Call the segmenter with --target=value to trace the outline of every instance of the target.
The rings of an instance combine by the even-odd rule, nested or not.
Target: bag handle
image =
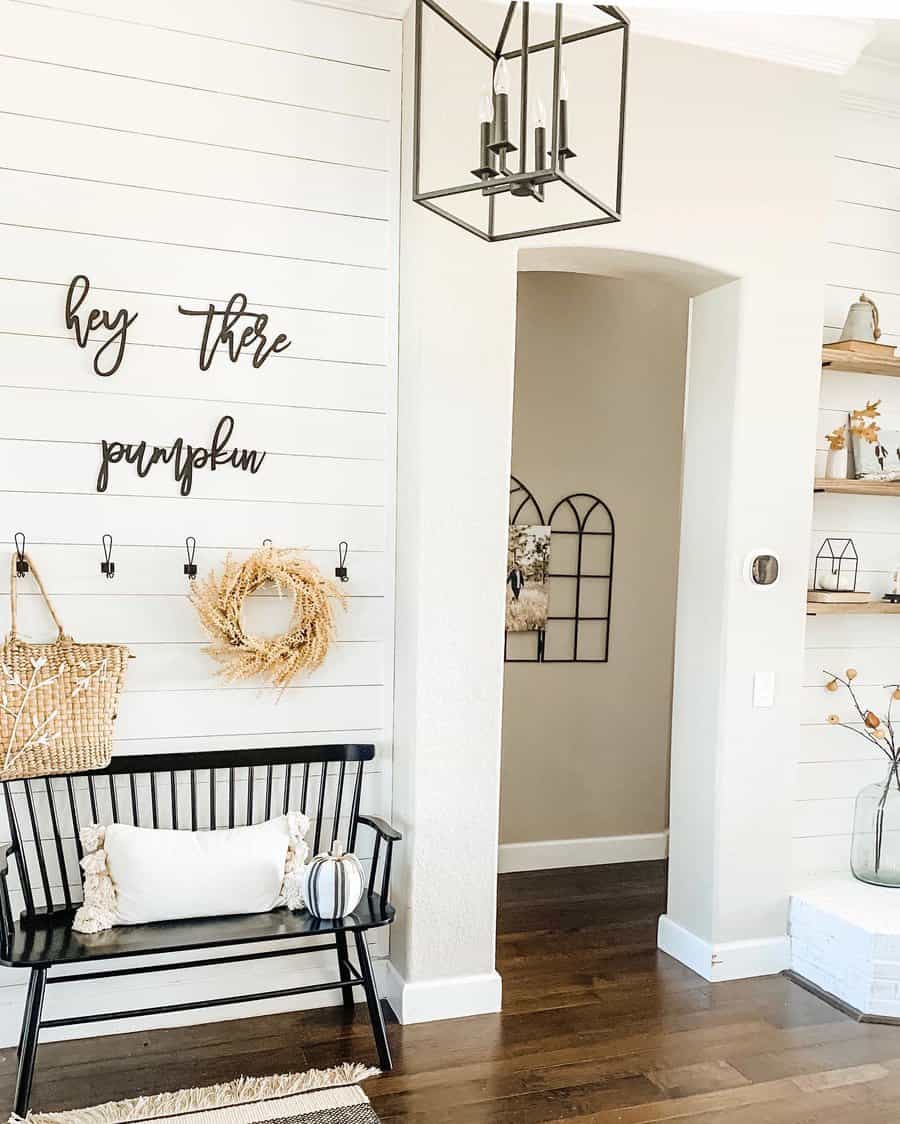
[[[23,554],[23,559],[27,561],[40,593],[52,619],[58,630],[58,640],[63,639],[65,635],[64,631],[33,562],[27,554]],[[10,637],[15,638],[17,634],[17,580],[15,563],[17,555],[13,553],[10,562],[10,616],[11,622]]]

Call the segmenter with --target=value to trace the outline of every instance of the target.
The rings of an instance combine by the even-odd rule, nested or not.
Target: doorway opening
[[[645,863],[643,885],[663,913],[666,907],[666,861],[669,853],[671,744],[687,373],[692,330],[705,330],[703,309],[692,326],[692,297],[734,279],[685,263],[647,255],[581,248],[522,250],[519,263],[512,446],[506,642],[500,812],[500,873]],[[550,542],[545,564],[546,619],[521,611],[521,597],[533,592],[541,577],[539,525]],[[638,870],[595,870],[598,890],[632,883]],[[535,561],[538,565],[524,575],[522,560]],[[656,944],[655,924],[645,938]]]

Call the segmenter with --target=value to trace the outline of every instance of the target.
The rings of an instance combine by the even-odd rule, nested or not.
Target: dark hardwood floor
[[[702,1121],[706,1124],[894,1124],[900,1123],[900,1028],[858,1024],[783,977],[711,985],[655,949],[656,920],[664,905],[664,863],[646,863],[501,876],[497,963],[505,984],[503,1014],[389,1029],[397,1069],[365,1086],[384,1124],[536,1124],[561,1120],[597,1124],[649,1124],[656,1121]],[[373,1061],[374,1049],[363,1007],[349,1023],[338,1007],[313,1012],[51,1044],[40,1048],[33,1100],[34,1109],[66,1108],[233,1078],[332,1065],[339,1060]],[[2,1051],[0,1077],[7,1105],[11,1103],[15,1050]]]

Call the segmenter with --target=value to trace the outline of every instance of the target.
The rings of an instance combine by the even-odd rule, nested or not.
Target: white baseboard
[[[717,943],[710,943],[676,923],[666,915],[661,915],[658,927],[658,947],[707,980],[715,982],[776,974],[790,967],[790,941],[788,936]]]
[[[502,1004],[502,980],[496,971],[474,975],[433,979],[422,981],[407,982],[390,961],[386,961],[384,993],[401,1024],[419,1023],[499,1012]]]
[[[498,872],[505,873],[663,859],[668,855],[668,831],[657,833],[554,840],[504,844],[499,845]]]

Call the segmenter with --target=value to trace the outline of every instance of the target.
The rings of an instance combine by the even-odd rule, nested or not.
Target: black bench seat
[[[354,1010],[354,988],[364,990],[381,1068],[391,1069],[391,1056],[365,932],[391,924],[396,913],[388,900],[392,850],[401,835],[382,820],[359,813],[364,767],[375,756],[372,745],[341,745],[182,754],[116,757],[105,771],[1,783],[12,842],[0,846],[0,964],[31,971],[20,1039],[14,1113],[27,1115],[40,1029],[179,1011],[340,989],[347,1012]],[[374,845],[366,894],[353,913],[335,922],[316,919],[306,909],[120,926],[97,934],[76,933],[70,927],[81,898],[79,829],[89,822],[119,822],[149,827],[206,830],[260,822],[290,810],[302,810],[313,820],[308,839],[313,854],[340,837],[354,850],[360,825],[371,831]],[[259,993],[239,994],[136,1010],[80,1014],[63,1019],[41,1018],[47,985],[289,956],[325,950],[335,951],[338,979]],[[126,957],[160,955],[161,962],[131,967]],[[26,908],[16,917],[11,902],[18,891]],[[202,950],[210,955],[184,960],[175,954]],[[66,965],[97,965],[67,974]],[[348,955],[351,939],[356,953],[356,966]],[[267,945],[263,950],[242,948],[247,945]]]

